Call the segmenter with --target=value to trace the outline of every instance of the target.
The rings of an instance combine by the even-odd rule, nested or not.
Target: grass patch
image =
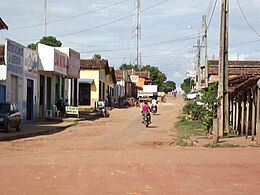
[[[175,124],[177,125],[175,125],[178,130],[179,135],[178,136],[176,143],[176,144],[181,146],[185,146],[189,145],[188,140],[190,140],[190,137],[195,136],[205,136],[206,130],[205,132],[205,127],[202,123],[201,121],[193,120],[195,121],[190,121],[183,118],[182,117],[180,121]]]
[[[217,148],[233,148],[242,147],[240,145],[234,144],[224,143],[226,144],[208,144],[204,145],[204,147]]]

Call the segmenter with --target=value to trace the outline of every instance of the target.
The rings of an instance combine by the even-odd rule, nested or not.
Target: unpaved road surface
[[[180,148],[175,145],[177,133],[174,127],[184,103],[181,97],[174,98],[169,96],[166,104],[159,104],[157,115],[152,116],[152,125],[147,129],[141,122],[141,116],[138,108],[120,109],[115,109],[110,112],[111,118],[104,118],[94,121],[82,121],[77,125],[56,134],[7,142],[0,142],[0,194],[54,194],[80,194],[142,195],[201,194],[259,194],[260,188],[260,152],[258,148],[212,149],[199,147],[189,148]]]

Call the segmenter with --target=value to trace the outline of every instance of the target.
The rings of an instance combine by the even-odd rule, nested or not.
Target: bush
[[[199,106],[195,101],[188,101],[186,105],[183,107],[183,111],[189,119],[194,120],[200,120],[206,128],[207,132],[207,134],[210,134],[213,128],[213,119],[217,117],[217,107],[219,103],[221,98],[217,98],[218,87],[218,83],[214,83],[205,90],[204,89],[200,91],[202,93],[201,100],[200,100],[203,104],[203,106]]]
[[[197,105],[197,103],[195,101],[191,100],[192,101],[188,101],[186,105],[183,107],[183,111],[185,115],[186,114],[191,120],[198,120],[202,118],[203,116],[203,110],[201,106]]]

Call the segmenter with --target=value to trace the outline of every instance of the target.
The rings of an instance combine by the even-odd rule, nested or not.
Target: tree
[[[146,70],[150,72],[150,79],[152,80],[152,84],[154,85],[158,85],[158,89],[161,90],[162,90],[162,85],[167,79],[166,75],[157,68],[159,67],[155,67],[148,65],[141,67],[141,71],[145,71]]]
[[[182,90],[186,93],[189,93],[191,90],[194,85],[195,87],[195,83],[194,80],[190,78],[186,78],[182,84],[181,85]]]
[[[132,70],[133,69],[135,71],[140,71],[138,67],[138,65],[134,65],[130,64],[129,65],[125,63],[123,64],[118,68],[121,70]]]
[[[101,60],[102,58],[100,54],[94,54],[94,57],[93,55],[92,59]]]
[[[45,36],[37,43],[40,43],[54,47],[61,47],[62,45],[61,41],[57,40],[55,37],[51,36]],[[32,43],[27,46],[27,47],[32,49],[35,50],[36,50],[36,48],[37,42],[36,44]]]
[[[36,44],[32,43],[27,46],[27,47],[33,50],[36,50]]]
[[[163,83],[162,86],[162,91],[166,92],[167,93],[172,91],[176,89],[176,83],[172,81],[167,81]]]
[[[201,91],[202,95],[201,98],[201,102],[204,103],[203,112],[203,116],[201,119],[201,120],[206,127],[207,131],[207,133],[210,133],[212,131],[213,125],[213,119],[217,117],[217,110],[218,104],[219,104],[222,97],[218,97],[218,84],[217,82],[209,86],[207,90],[203,89]]]

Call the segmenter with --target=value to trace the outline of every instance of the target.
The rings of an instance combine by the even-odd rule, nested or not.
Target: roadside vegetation
[[[197,140],[193,140],[192,138],[194,137],[205,136],[205,127],[200,120],[187,120],[183,115],[177,123],[176,122],[176,127],[178,130],[179,135],[178,136],[176,143],[179,146],[193,146],[197,144]]]
[[[177,122],[176,127],[179,131],[179,135],[177,139],[177,145],[182,146],[193,146],[198,145],[198,139],[207,139],[212,137],[213,132],[213,119],[217,117],[217,108],[219,103],[221,99],[217,97],[218,87],[218,83],[216,83],[210,86],[209,86],[207,90],[204,89],[199,92],[202,94],[199,100],[187,100],[186,104],[183,108],[183,114],[184,116],[180,118],[179,122]],[[227,143],[214,144],[210,143],[204,145],[204,147],[219,148],[230,148],[241,147],[240,145]],[[223,137],[224,138],[232,138],[240,136],[236,134],[230,134]]]
[[[220,98],[217,98],[218,87],[218,83],[215,83],[207,88],[207,90],[204,89],[200,91],[201,95],[199,101],[198,99],[192,100],[187,100],[186,104],[183,108],[183,113],[185,117],[180,120],[176,125],[176,126],[179,131],[179,137],[177,141],[177,145],[185,146],[190,145],[194,145],[198,142],[196,140],[192,140],[192,138],[200,136],[200,139],[203,135],[205,139],[212,135],[213,127],[213,119],[217,117],[217,107],[220,101]],[[188,81],[185,82],[188,83]]]

